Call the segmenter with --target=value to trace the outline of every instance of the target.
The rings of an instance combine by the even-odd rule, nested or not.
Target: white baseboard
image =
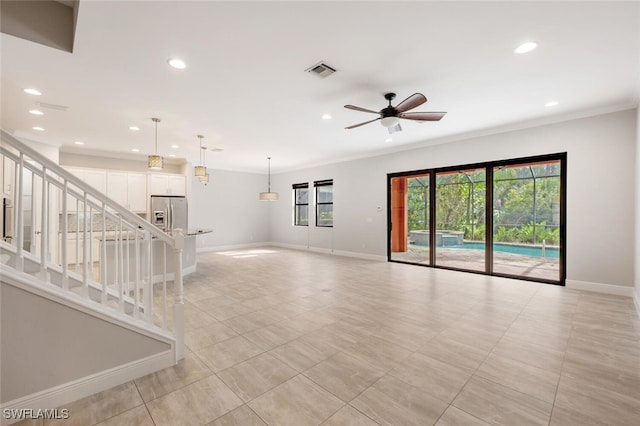
[[[327,249],[327,248],[314,247],[310,247],[290,244],[272,242],[267,245],[273,246],[292,249],[297,250],[308,251],[325,254],[356,258],[367,260],[380,261],[387,262],[387,257],[385,256],[375,255],[371,254],[348,251]]]
[[[201,247],[196,250],[197,253],[214,252],[220,251],[248,249],[260,247],[277,247],[295,250],[308,251],[319,253],[349,257],[357,258],[376,261],[387,261],[387,257],[383,256],[349,251],[335,250],[324,248],[290,244],[273,242],[264,242],[260,243],[255,243],[221,246],[217,246]]]
[[[348,251],[334,250],[332,254],[341,256],[357,258],[367,260],[385,262],[388,260],[386,256],[383,256],[363,253],[355,252]]]
[[[245,249],[250,248],[263,247],[271,243],[262,242],[260,243],[251,243],[230,245],[216,246],[211,246],[201,247],[196,249],[196,253],[214,252],[218,251],[235,250]]]
[[[565,283],[566,287],[571,289],[587,291],[630,297],[634,297],[634,291],[633,287],[614,285],[601,283],[597,283],[574,280],[567,279]]]
[[[157,371],[175,365],[174,356],[170,350],[141,359],[70,382],[4,403],[0,407],[0,411],[9,410],[34,409],[51,409],[61,407],[72,402]],[[8,425],[16,422],[20,419],[6,419],[2,416],[2,425]]]

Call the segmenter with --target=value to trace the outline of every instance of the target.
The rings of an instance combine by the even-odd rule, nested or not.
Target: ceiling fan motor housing
[[[399,122],[398,111],[393,107],[390,106],[385,108],[380,111],[381,117],[380,121],[382,126],[387,128],[392,127],[398,125]]]

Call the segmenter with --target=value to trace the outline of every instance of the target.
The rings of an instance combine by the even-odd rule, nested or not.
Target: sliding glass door
[[[566,153],[501,161],[470,165],[392,174],[388,175],[389,229],[389,260],[531,280],[563,284],[565,276],[565,231]]]
[[[418,174],[404,176],[391,179],[390,185],[391,203],[391,219],[390,255],[392,260],[430,265],[430,242],[429,235],[430,213],[430,185],[429,174]]]
[[[475,271],[485,271],[486,266],[485,251],[486,174],[484,168],[447,171],[436,173],[436,229],[435,233],[436,265]]]
[[[493,272],[503,274],[551,280],[560,280],[560,208],[561,186],[561,161],[547,161],[543,162],[494,167],[493,176]]]

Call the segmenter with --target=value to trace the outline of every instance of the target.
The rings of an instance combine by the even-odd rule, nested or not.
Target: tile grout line
[[[550,426],[552,421],[554,411],[556,407],[556,401],[558,394],[558,392],[562,378],[563,371],[567,353],[568,346],[572,336],[573,332],[573,327],[574,317],[576,313],[577,308],[582,298],[582,294],[580,294],[578,301],[573,308],[571,316],[571,326],[567,343],[563,352],[562,361],[559,374],[558,381],[554,395],[554,399],[552,403],[552,407],[549,419],[548,425]]]
[[[530,297],[530,298],[510,324],[505,330],[500,337],[489,351],[482,361],[478,365],[471,375],[453,398],[449,404],[449,406],[452,406],[469,414],[478,419],[478,417],[458,407],[453,404],[454,402],[473,377],[475,377],[477,372],[490,356],[511,327],[512,327],[514,322],[519,318],[522,313],[531,301],[540,290],[538,288]],[[478,377],[491,382],[496,383],[495,382],[480,376]],[[518,391],[507,386],[504,387],[512,390],[521,393],[523,393]],[[485,422],[487,421],[483,419],[479,419]],[[504,386],[498,383],[495,384],[502,386]],[[440,417],[445,413],[443,412]],[[478,302],[479,305],[482,302]],[[523,394],[528,396],[528,394]]]

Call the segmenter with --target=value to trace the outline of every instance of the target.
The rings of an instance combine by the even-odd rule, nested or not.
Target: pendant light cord
[[[155,155],[157,155],[157,128],[158,122],[161,120],[158,118],[152,118],[155,124]]]
[[[271,192],[270,187],[270,161],[271,157],[268,157],[268,190],[269,194]]]

